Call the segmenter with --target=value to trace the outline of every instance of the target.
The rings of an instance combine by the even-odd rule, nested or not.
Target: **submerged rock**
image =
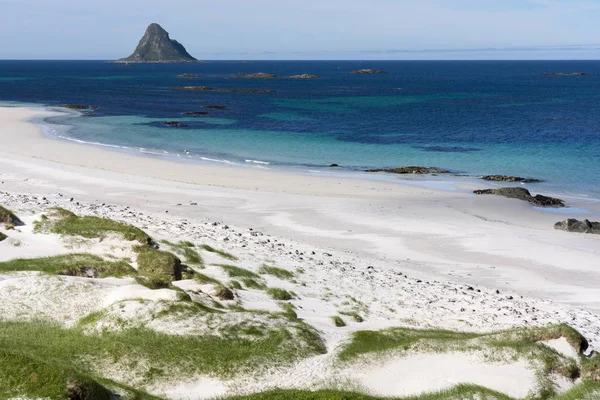
[[[374,169],[369,169],[364,172],[384,172],[400,174],[427,174],[432,173],[430,174],[441,173],[448,173],[449,171],[443,169],[427,167],[417,166],[409,166],[405,167],[392,168]]]
[[[497,175],[488,175],[486,176],[482,176],[481,179],[492,181],[515,182],[530,183],[534,183],[541,182],[541,180],[530,178],[524,178],[515,176]]]
[[[182,73],[184,74],[179,74],[178,77],[182,78],[186,78],[199,77],[200,75],[201,74],[191,73]]]
[[[227,108],[226,106],[216,105],[207,105],[202,107],[208,109],[222,110],[226,110]]]
[[[173,88],[177,90],[196,91],[211,91],[215,89],[209,86],[177,86]]]
[[[568,219],[563,221],[557,222],[554,226],[555,229],[570,232],[586,233],[595,234],[600,234],[600,222],[592,222],[586,219],[582,221],[575,219]]]
[[[258,72],[259,73],[244,74],[243,76],[244,78],[253,79],[272,79],[279,78],[279,76],[275,74],[270,73]]]
[[[72,104],[62,104],[64,105],[59,105],[59,107],[64,108],[74,109],[81,110],[93,109],[97,109],[97,107],[88,105]]]
[[[538,73],[537,76],[588,76],[592,74],[585,72],[544,72],[542,73]]]
[[[210,113],[205,111],[190,111],[188,112],[184,112],[183,114],[187,116],[193,116],[206,115],[210,115]]]
[[[167,121],[163,124],[173,127],[187,127],[190,126],[186,124],[178,121]]]
[[[388,72],[384,70],[376,69],[359,69],[351,71],[351,74],[387,74]]]
[[[224,88],[216,90],[219,92],[242,93],[270,93],[275,92],[274,90],[266,89],[241,88]]]
[[[546,207],[564,207],[565,205],[563,200],[542,195],[532,196],[530,192],[527,189],[519,187],[504,187],[506,188],[476,190],[472,192],[479,195],[484,194],[491,194],[503,196],[509,198],[513,198],[525,201],[535,205]]]
[[[117,62],[124,63],[130,62],[137,63],[161,63],[184,62],[193,62],[198,61],[188,53],[184,46],[175,40],[170,39],[168,32],[163,29],[159,24],[153,23],[148,26],[144,35],[138,44],[134,52],[129,57],[117,60]]]

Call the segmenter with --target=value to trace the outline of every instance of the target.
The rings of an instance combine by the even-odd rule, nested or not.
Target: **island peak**
[[[184,62],[192,62],[199,61],[188,53],[184,46],[177,41],[170,38],[169,33],[157,23],[152,23],[147,28],[144,35],[139,42],[134,52],[128,57],[117,60],[117,62],[124,63],[130,62],[135,63],[161,63]]]

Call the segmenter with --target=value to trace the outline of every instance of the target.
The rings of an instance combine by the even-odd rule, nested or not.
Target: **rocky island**
[[[169,38],[169,33],[156,23],[153,23],[148,26],[144,35],[133,53],[129,57],[120,59],[115,62],[120,63],[165,63],[188,62],[197,62],[198,60],[190,55],[186,50],[184,46],[177,41]]]

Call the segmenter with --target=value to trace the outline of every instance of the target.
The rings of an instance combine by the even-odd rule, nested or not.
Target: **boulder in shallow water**
[[[554,226],[555,229],[562,230],[568,232],[586,233],[595,234],[600,234],[600,222],[592,222],[586,219],[582,221],[575,219],[568,219],[563,221],[557,222]]]
[[[187,116],[193,116],[206,115],[210,115],[210,113],[205,111],[190,111],[182,113]]]
[[[272,79],[279,78],[279,76],[275,74],[270,73],[258,72],[259,73],[255,73],[245,74],[243,76],[244,78],[253,79]]]
[[[289,76],[286,78],[293,79],[316,79],[320,78],[320,76],[309,74],[299,74],[295,75]]]
[[[384,172],[400,174],[427,174],[448,173],[449,171],[443,169],[427,167],[417,166],[408,166],[406,167],[391,168],[371,169],[364,171],[367,172]]]
[[[482,176],[481,179],[492,181],[515,182],[530,183],[534,183],[541,182],[540,180],[532,178],[524,178],[516,176],[498,175],[485,175],[487,176]]]
[[[479,195],[484,194],[491,194],[503,196],[509,198],[513,198],[528,202],[537,206],[550,207],[564,207],[565,205],[563,200],[542,195],[532,196],[530,192],[526,189],[521,187],[504,187],[506,188],[492,189],[475,190],[474,193]]]

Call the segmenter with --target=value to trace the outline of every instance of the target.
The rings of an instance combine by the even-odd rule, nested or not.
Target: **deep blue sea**
[[[435,166],[465,175],[506,174],[544,179],[540,187],[555,193],[600,197],[600,61],[294,61],[220,61],[191,64],[139,64],[127,66],[101,61],[0,61],[0,104],[32,104],[51,106],[68,103],[98,106],[93,112],[74,112],[45,120],[53,126],[46,131],[62,138],[115,146],[122,150],[188,161],[233,163],[256,168],[288,168],[305,171],[330,171],[330,163],[340,164],[340,171],[359,171],[367,168],[415,165]],[[214,91],[180,91],[173,86],[207,85],[216,88],[248,88],[271,89],[274,93],[225,93]],[[322,76],[313,80],[271,79],[243,79],[241,73],[267,72],[282,75],[308,73]],[[353,75],[348,72],[360,68],[385,69],[389,74]],[[540,72],[588,72],[590,76],[538,76]],[[210,115],[194,117],[184,116],[187,111],[208,111]],[[190,125],[178,128],[167,126],[164,122],[175,120]],[[226,106],[225,110],[204,109],[208,105]],[[183,73],[200,74],[194,78],[178,78]]]

